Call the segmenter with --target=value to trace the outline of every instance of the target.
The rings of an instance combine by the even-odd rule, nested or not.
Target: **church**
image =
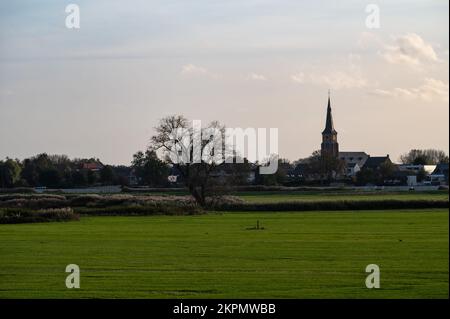
[[[334,127],[330,97],[330,93],[328,97],[328,102],[325,128],[322,133],[321,155],[323,156],[335,157],[335,158],[339,157],[339,144],[337,140],[337,132]]]
[[[389,155],[382,157],[372,157],[363,151],[357,151],[343,152],[339,151],[338,134],[334,126],[331,103],[330,92],[328,95],[328,102],[326,116],[325,128],[322,132],[321,154],[322,156],[338,158],[346,163],[346,175],[350,177],[355,176],[357,172],[361,170],[365,165],[366,167],[373,166],[377,166],[386,161],[390,161]]]

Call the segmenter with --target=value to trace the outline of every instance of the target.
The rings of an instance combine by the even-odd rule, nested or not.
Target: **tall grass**
[[[28,222],[41,221],[48,217],[49,218],[57,219],[59,215],[43,215],[44,212],[51,212],[52,208],[55,212],[62,211],[68,207],[77,214],[90,215],[159,215],[164,214],[169,215],[198,214],[203,211],[197,204],[193,198],[189,196],[138,196],[127,194],[101,195],[92,194],[88,195],[73,195],[23,194],[14,195],[0,195],[0,207],[3,211],[3,222]]]
[[[72,208],[68,208],[46,209],[35,210],[16,208],[2,208],[0,211],[0,224],[7,224],[28,223],[51,222],[59,222],[64,221],[79,220],[79,215],[75,213]]]

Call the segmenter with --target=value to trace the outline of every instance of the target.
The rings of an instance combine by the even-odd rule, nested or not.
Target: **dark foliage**
[[[49,222],[57,222],[66,221],[79,220],[79,215],[75,213],[71,208],[49,209],[32,210],[28,209],[20,208],[7,208],[5,209],[0,209],[0,224],[32,223]]]

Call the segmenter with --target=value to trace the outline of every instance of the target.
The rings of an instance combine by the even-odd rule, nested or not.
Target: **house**
[[[425,172],[426,175],[431,175],[435,170],[437,166],[438,165],[421,165],[405,164],[401,164],[397,166],[399,170],[411,173],[411,175],[417,175],[422,172]]]
[[[181,183],[183,178],[182,179],[182,175],[181,171],[175,166],[173,164],[170,168],[170,170],[168,176],[168,182],[172,184],[174,184]]]
[[[406,184],[409,186],[415,186],[421,183],[425,180],[425,182],[430,180],[429,177],[436,167],[436,165],[423,165],[405,164],[397,165],[398,170],[396,176],[397,177],[402,180],[406,180]]]
[[[138,185],[139,181],[137,175],[136,177],[136,172],[134,168],[132,168],[127,175],[127,179],[128,185],[133,186],[134,186]]]
[[[102,163],[98,162],[84,162],[81,164],[81,168],[82,170],[95,171],[100,171],[104,166]]]
[[[215,179],[221,183],[229,183],[232,179],[232,183],[239,184],[251,184],[255,182],[256,174],[258,167],[254,164],[249,162],[245,158],[244,163],[223,163],[216,167],[210,172],[209,176],[213,179]],[[183,183],[184,179],[183,175],[179,168],[172,164],[168,176],[168,182],[173,185]]]
[[[442,163],[437,165],[435,169],[430,176],[430,180],[429,181],[433,184],[439,184],[443,183],[448,184],[449,179],[449,164],[447,163]]]
[[[347,163],[346,166],[346,176],[348,177],[352,177],[356,176],[356,175],[361,169],[361,167],[357,164],[359,163]]]
[[[355,177],[356,175],[361,169],[364,165],[367,160],[370,156],[366,153],[362,151],[353,151],[349,152],[340,152],[338,153],[338,157],[340,160],[345,162],[346,167],[346,171],[345,175],[348,177]]]
[[[357,164],[359,168],[362,168],[367,160],[370,156],[366,153],[362,151],[358,151],[354,152],[339,152],[339,156],[338,154],[339,159],[346,162],[346,164]]]
[[[291,180],[303,180],[307,179],[308,175],[308,164],[305,162],[301,162],[297,164],[292,168],[293,169],[288,170],[286,176]]]
[[[303,163],[298,163],[294,168],[289,171],[288,170],[287,176],[291,178],[304,178],[307,166],[307,164]]]
[[[365,162],[365,163],[363,166],[364,169],[371,169],[375,171],[380,169],[381,166],[385,164],[393,164],[391,160],[390,159],[389,155],[385,156],[381,156],[373,157],[369,156]]]

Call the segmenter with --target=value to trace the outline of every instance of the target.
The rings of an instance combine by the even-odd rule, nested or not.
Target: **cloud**
[[[202,76],[211,78],[216,79],[218,78],[218,75],[211,72],[207,69],[203,67],[192,64],[188,64],[183,66],[182,67],[180,74],[181,72],[181,75],[186,76],[195,76],[200,77]]]
[[[267,79],[264,75],[253,73],[248,76],[248,79],[256,81],[266,81]]]
[[[350,53],[346,58],[346,62],[342,67],[329,70],[325,70],[321,67],[310,67],[309,72],[300,72],[291,76],[291,81],[301,84],[309,84],[323,86],[337,90],[341,89],[362,88],[369,86],[368,80],[364,76],[361,68],[362,58],[359,54]]]
[[[307,82],[305,79],[305,74],[302,72],[300,72],[296,74],[291,76],[291,80],[298,83],[303,84]]]
[[[402,64],[414,67],[420,66],[424,63],[435,62],[439,62],[438,56],[432,46],[424,41],[420,36],[414,33],[408,33],[408,34],[394,38],[394,44],[385,46],[385,51],[380,54],[387,62],[394,64]]]
[[[327,73],[314,73],[306,74],[302,72],[291,76],[291,80],[297,83],[304,84],[310,84],[327,86],[328,88],[337,89],[362,88],[368,85],[367,81],[359,72],[355,71],[348,72],[340,71],[334,71]]]
[[[205,68],[197,66],[192,64],[187,64],[189,65],[185,65],[182,67],[181,74],[187,74],[204,75],[208,73],[208,72]]]
[[[424,82],[421,86],[414,88],[395,88],[390,90],[376,89],[370,93],[380,96],[385,97],[420,100],[429,102],[439,100],[446,102],[450,101],[449,100],[449,84],[442,81],[431,78],[426,78]]]

